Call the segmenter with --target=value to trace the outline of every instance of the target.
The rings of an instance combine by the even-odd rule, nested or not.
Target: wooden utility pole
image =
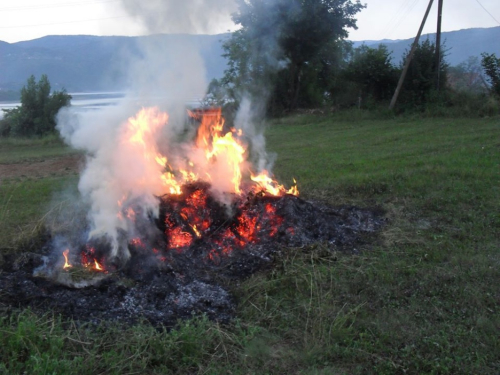
[[[441,53],[441,28],[442,16],[443,0],[439,0],[438,3],[438,17],[437,21],[436,44],[436,90],[439,91],[440,89],[440,75]]]
[[[427,18],[433,4],[433,0],[430,0],[425,14],[409,54],[407,58],[396,89],[391,101],[389,108],[391,111],[395,105],[397,100],[406,75],[411,61],[415,50],[418,45],[419,40]]]

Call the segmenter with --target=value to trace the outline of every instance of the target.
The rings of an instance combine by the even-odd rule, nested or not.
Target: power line
[[[413,3],[409,4],[409,6],[404,12],[404,13],[397,22],[398,23],[394,24],[387,34],[387,36],[390,36],[400,25],[403,21],[415,7],[420,0],[414,0]]]
[[[420,0],[414,0],[414,1],[406,11],[404,15],[399,20],[395,26],[394,26],[390,32],[391,35],[399,26],[400,26],[403,21],[413,10]]]
[[[52,23],[38,24],[25,25],[11,26],[0,26],[0,29],[21,28],[35,27],[42,26],[48,26],[66,24],[78,23],[94,21],[123,18],[127,18],[129,16],[117,16],[115,17],[109,17],[92,19],[80,20],[61,22]]]
[[[0,12],[16,11],[21,10],[31,10],[51,8],[66,7],[71,6],[88,5],[101,4],[105,3],[116,2],[120,0],[92,0],[90,1],[78,1],[74,2],[56,3],[43,4],[24,6],[18,6],[6,7],[0,8]]]
[[[430,0],[426,10],[426,12],[422,21],[419,29],[417,35],[414,40],[410,51],[407,57],[401,74],[395,91],[390,104],[389,109],[391,110],[393,109],[398,97],[406,75],[414,53],[418,44],[419,40],[427,19],[429,13],[433,4],[433,0]]]
[[[500,25],[500,23],[487,9],[483,6],[479,0],[474,0],[484,9],[482,10],[486,10],[484,11],[489,14],[492,19]]]
[[[386,24],[384,29],[383,30],[382,35],[386,36],[388,32],[398,20],[400,16],[402,16],[404,12],[404,10],[409,4],[412,0],[406,0],[406,2],[400,4],[400,6],[390,19]]]

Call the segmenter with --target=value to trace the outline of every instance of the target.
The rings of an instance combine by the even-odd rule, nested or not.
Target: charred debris
[[[188,318],[196,314],[205,314],[211,319],[226,322],[235,316],[235,302],[229,287],[258,272],[273,267],[275,257],[293,248],[303,248],[316,243],[326,244],[329,249],[351,252],[379,229],[385,223],[381,210],[352,207],[333,207],[311,202],[289,194],[278,197],[261,194],[250,194],[227,207],[211,196],[209,185],[204,183],[184,185],[182,195],[160,197],[160,215],[158,219],[149,218],[149,224],[154,221],[154,231],[145,222],[142,235],[127,242],[130,255],[126,262],[118,263],[106,258],[110,245],[104,241],[77,242],[71,245],[79,250],[79,259],[66,259],[66,269],[63,255],[54,251],[55,237],[49,233],[47,243],[38,251],[5,256],[0,273],[1,309],[8,310],[15,308],[29,307],[37,311],[52,311],[77,320],[98,323],[111,320],[129,324],[146,319],[154,325],[173,326],[178,319]]]

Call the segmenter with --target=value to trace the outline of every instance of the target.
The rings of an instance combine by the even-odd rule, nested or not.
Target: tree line
[[[234,109],[243,98],[248,97],[255,103],[261,103],[265,115],[278,116],[301,109],[322,108],[337,110],[354,107],[366,109],[386,108],[392,96],[409,50],[399,65],[395,65],[387,48],[383,45],[373,48],[365,45],[355,48],[347,41],[348,30],[357,28],[355,16],[365,7],[359,0],[237,0],[238,10],[233,16],[233,20],[240,27],[223,46],[228,65],[223,77],[210,83],[205,101],[206,105],[223,105]],[[466,114],[491,115],[500,113],[500,59],[493,54],[483,54],[480,63],[478,58],[472,58],[456,67],[451,67],[446,63],[445,48],[441,48],[439,65],[436,58],[436,45],[426,39],[417,46],[399,97],[397,112],[457,109]],[[21,91],[21,106],[5,111],[4,117],[0,122],[0,136],[41,136],[55,131],[55,117],[60,108],[70,104],[71,97],[65,90],[52,92],[47,76],[43,75],[37,83],[32,75]],[[440,79],[439,91],[435,89],[438,72]]]
[[[389,51],[384,45],[374,48],[365,45],[355,48],[347,41],[348,29],[357,29],[355,16],[365,7],[357,0],[238,0],[239,9],[233,16],[233,21],[240,27],[224,45],[225,56],[229,62],[223,78],[211,82],[208,91],[208,98],[215,103],[238,103],[245,95],[257,102],[265,101],[265,112],[270,115],[278,115],[299,109],[326,107],[336,110],[351,107],[374,108],[387,106],[395,90],[408,50],[399,65],[394,64]],[[473,59],[457,67],[451,67],[446,63],[445,48],[441,48],[441,56],[439,66],[436,57],[436,45],[426,39],[417,46],[398,101],[397,111],[424,111],[431,105],[444,107],[463,106],[463,101],[470,101],[472,107],[484,102],[485,97],[491,95],[500,96],[500,60],[493,54],[483,54],[481,63]],[[499,113],[498,99],[492,99],[493,107],[483,109]],[[436,91],[436,78],[439,71],[440,89]],[[475,80],[473,85],[466,80]]]

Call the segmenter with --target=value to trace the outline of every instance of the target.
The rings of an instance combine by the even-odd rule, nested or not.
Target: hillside
[[[54,89],[65,88],[69,91],[93,91],[122,90],[127,88],[127,73],[131,62],[140,58],[142,51],[140,47],[145,42],[153,41],[158,49],[164,51],[170,60],[176,60],[186,58],[177,46],[196,46],[205,64],[207,80],[222,77],[226,64],[222,55],[222,43],[230,34],[210,35],[195,35],[179,34],[177,35],[160,35],[137,37],[109,36],[49,36],[29,41],[25,41],[11,44],[0,41],[0,90],[19,90],[31,74],[38,77],[42,74],[48,75]],[[462,62],[470,56],[479,56],[483,52],[495,53],[500,57],[500,27],[468,29],[443,33],[442,38],[445,44],[448,63],[453,66]],[[353,42],[354,46],[365,44],[374,47],[382,43],[386,45],[392,53],[394,64],[399,64],[405,51],[410,47],[413,39],[404,40],[360,41]],[[435,38],[434,34],[423,35],[421,40]]]
[[[452,66],[457,65],[464,61],[471,56],[480,56],[482,52],[495,53],[498,57],[500,54],[500,26],[491,28],[476,28],[447,32],[442,33],[442,39],[446,53],[446,60]],[[414,39],[399,40],[363,41],[354,42],[354,46],[358,46],[364,43],[369,46],[375,47],[381,44],[385,44],[391,53],[393,58],[392,62],[398,66],[406,50],[409,50]],[[421,36],[420,41],[428,39],[435,42],[435,33],[433,34],[425,34]]]
[[[219,35],[158,35],[145,37],[97,36],[48,36],[33,40],[9,44],[4,42],[0,42],[0,89],[5,90],[12,89],[17,90],[25,83],[27,78],[32,74],[38,77],[43,74],[47,74],[54,89],[65,88],[69,91],[122,90],[126,88],[128,71],[131,63],[141,58],[143,51],[140,46],[145,42],[152,41],[158,50],[166,51],[169,60],[182,59],[182,53],[176,45],[192,46],[198,49],[206,67],[206,75],[208,80],[222,75],[226,63],[222,57],[222,40],[226,38],[227,34]]]

